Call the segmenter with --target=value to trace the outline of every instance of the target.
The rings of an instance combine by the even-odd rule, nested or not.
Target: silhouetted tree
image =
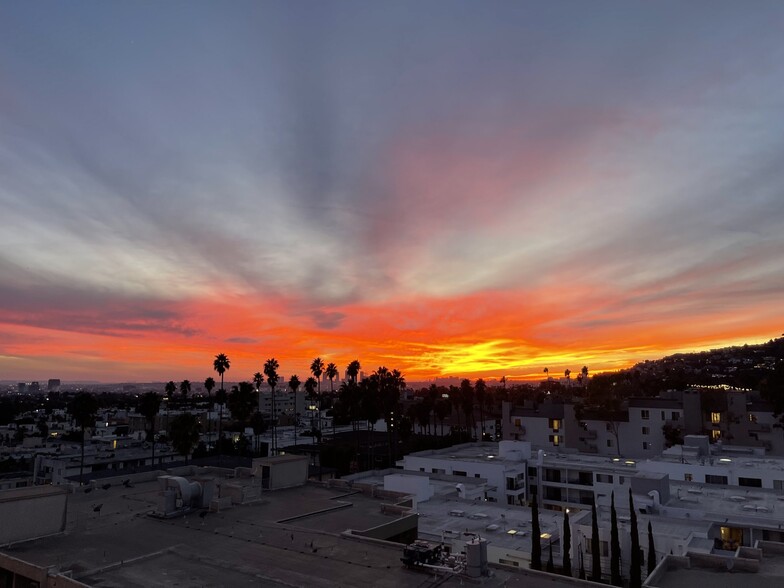
[[[174,418],[171,423],[171,439],[172,445],[177,452],[185,457],[186,461],[194,446],[198,443],[199,437],[200,425],[197,418],[192,413],[183,413]]]
[[[325,365],[323,361],[320,357],[316,357],[311,363],[310,370],[313,375],[317,380],[318,396],[318,400],[317,405],[319,412],[318,429],[320,433],[321,427],[321,420],[320,416],[321,406],[321,397],[320,386],[321,376],[324,371]]]
[[[91,394],[87,392],[79,392],[72,400],[69,409],[71,415],[81,431],[81,450],[80,471],[79,484],[83,486],[84,451],[85,441],[85,429],[89,426],[94,426],[98,408],[98,403],[95,397]]]
[[[592,568],[591,575],[589,579],[596,582],[601,582],[602,573],[601,570],[601,550],[598,525],[597,511],[595,501],[592,505],[592,533],[591,542]]]
[[[623,584],[621,573],[621,557],[617,515],[614,500],[614,490],[611,494],[611,535],[610,556],[611,578],[611,584],[615,586],[622,586]]]
[[[564,511],[562,542],[562,565],[563,569],[562,571],[565,576],[572,576],[572,569],[570,553],[571,543],[571,533],[568,509]]]
[[[532,522],[532,535],[531,539],[532,543],[531,558],[531,568],[535,570],[542,570],[541,553],[541,533],[539,521],[538,502],[534,495],[531,512]]]
[[[147,438],[151,442],[152,448],[152,465],[154,465],[155,447],[155,419],[159,411],[162,400],[160,396],[151,390],[141,396],[137,408],[137,412],[143,416],[150,425],[150,429]]]
[[[647,571],[648,575],[652,574],[656,566],[656,555],[655,550],[654,537],[650,520],[649,520],[647,529],[648,531],[648,544],[647,567]]]
[[[546,571],[549,573],[554,573],[555,571],[553,559],[552,546],[552,541],[550,541],[549,544],[549,554],[548,561],[546,567]]]
[[[204,383],[204,387],[207,391],[208,395],[208,444],[209,442],[209,438],[211,435],[211,421],[210,414],[213,408],[211,392],[215,386],[215,380],[211,377],[206,378]]]
[[[361,365],[358,360],[354,360],[349,363],[347,367],[346,372],[349,378],[355,383],[357,383],[357,378],[361,369]]]
[[[631,488],[629,488],[629,503],[631,522],[631,536],[630,575],[629,588],[641,588],[642,583],[641,572],[642,561],[640,555],[640,548],[637,524],[637,516],[635,511],[632,492]]]
[[[187,401],[188,394],[191,392],[191,384],[189,380],[185,379],[180,384],[179,388],[183,403]]]
[[[223,406],[226,402],[227,397],[224,385],[224,375],[227,370],[230,369],[230,359],[223,353],[216,355],[213,364],[213,368],[221,376],[221,385],[220,389],[216,395],[216,399],[220,407],[219,418],[219,429],[218,452],[219,462],[220,464],[222,427],[222,422]]]
[[[484,407],[487,390],[484,380],[480,378],[476,382],[474,388],[476,399],[480,409],[481,433],[480,441],[485,441],[485,430]]]
[[[279,380],[278,370],[279,368],[279,362],[274,358],[270,358],[265,362],[263,370],[265,375],[267,376],[267,382],[271,389],[272,424],[272,455],[277,455],[277,419],[275,395],[275,389]]]

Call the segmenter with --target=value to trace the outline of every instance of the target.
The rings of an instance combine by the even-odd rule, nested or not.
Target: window
[[[554,431],[559,431],[561,423],[561,419],[549,419],[549,428],[550,428]]]
[[[671,420],[674,421],[678,421],[680,416],[680,413],[673,411],[671,414]]]
[[[685,473],[684,476],[684,480],[688,482],[694,481],[693,480],[693,475],[690,473]]]
[[[514,426],[519,427],[523,426],[522,425],[522,423],[521,418],[515,418],[514,421]]]
[[[467,476],[467,472],[463,471],[454,470],[453,473],[453,475],[458,476]]]
[[[650,449],[650,443],[646,441],[647,442],[643,442],[642,445],[643,450],[646,450]]]
[[[607,439],[606,442],[606,446],[610,448],[613,447],[613,441],[611,439]]]
[[[711,412],[710,415],[712,424],[719,424],[721,421],[721,413],[719,412]]]
[[[751,478],[739,477],[738,482],[739,486],[753,487],[762,488],[762,483],[761,479],[755,478]]]
[[[714,475],[710,475],[706,474],[705,479],[706,484],[727,485],[728,481],[727,476]]]
[[[721,431],[717,429],[711,431],[711,437],[713,440],[717,440],[721,438]]]
[[[750,423],[757,423],[757,417],[755,414],[751,413],[748,414],[748,419]]]
[[[535,467],[528,467],[528,476],[532,477],[536,477],[537,475],[537,468]]]
[[[773,480],[773,488],[777,490],[784,490],[784,480]]]
[[[600,483],[607,483],[612,484],[613,482],[613,475],[605,474],[598,474],[597,472],[596,477],[596,481]]]
[[[661,420],[666,420],[665,413],[665,411],[661,411]]]
[[[555,446],[558,446],[560,443],[560,436],[558,435],[550,435],[549,438],[550,442]]]
[[[650,418],[650,411],[648,410],[641,410],[641,419],[644,420],[649,420]]]
[[[649,435],[650,433],[650,429],[651,428],[643,426],[645,427],[642,427],[642,434],[645,435]]]
[[[606,431],[608,432],[612,432],[612,426],[610,422],[606,423]]]

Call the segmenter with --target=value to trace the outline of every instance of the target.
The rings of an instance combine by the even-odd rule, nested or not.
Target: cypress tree
[[[647,572],[649,576],[652,573],[656,566],[656,558],[654,540],[651,523],[649,520],[648,525],[648,545],[647,568]]]
[[[548,561],[546,567],[546,571],[549,573],[553,573],[555,572],[553,559],[552,546],[552,541],[550,541],[549,546],[549,556]]]
[[[629,499],[631,522],[631,550],[630,577],[629,588],[641,588],[642,584],[641,571],[641,565],[639,537],[637,526],[637,518],[634,506],[632,492],[630,487],[629,492]]]
[[[600,541],[598,527],[597,511],[595,501],[592,506],[592,535],[591,540],[592,562],[592,568],[590,580],[597,582],[601,582],[602,573],[601,572],[601,566]]]
[[[564,515],[562,542],[563,562],[562,560],[563,575],[568,576],[572,576],[572,570],[570,553],[571,533],[569,519],[568,510],[565,510]]]
[[[542,567],[541,554],[541,535],[538,512],[538,506],[536,498],[535,496],[532,506],[532,540],[531,563],[531,567],[532,569],[541,571]]]
[[[611,544],[610,546],[611,584],[615,586],[623,586],[620,566],[621,562],[621,558],[619,536],[617,516],[614,501],[614,491],[611,495]]]

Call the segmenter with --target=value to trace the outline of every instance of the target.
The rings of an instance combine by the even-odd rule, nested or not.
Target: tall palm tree
[[[83,485],[84,450],[85,442],[85,430],[87,426],[94,426],[98,408],[98,402],[94,396],[87,392],[80,392],[72,399],[69,409],[72,417],[81,430],[81,455],[79,485]]]
[[[294,444],[296,448],[297,442],[297,430],[299,413],[297,411],[297,393],[301,383],[297,375],[296,374],[291,376],[287,386],[291,389],[291,392],[294,396]]]
[[[217,401],[220,405],[219,420],[219,429],[218,446],[219,462],[221,453],[220,447],[222,431],[222,421],[223,405],[225,404],[227,396],[224,386],[224,375],[227,370],[230,369],[230,359],[223,353],[216,355],[213,364],[213,368],[221,376],[221,387],[219,391],[216,395],[216,401],[219,395],[222,400]]]
[[[264,377],[260,372],[256,372],[253,376],[253,381],[256,387],[256,391],[259,392],[261,386],[264,382]]]
[[[355,383],[357,383],[357,378],[361,369],[361,366],[359,361],[355,359],[349,363],[347,367],[346,372],[350,379]]]
[[[546,366],[543,370],[546,376],[546,379],[549,380],[549,368],[547,367]]]
[[[215,386],[215,380],[211,377],[206,378],[204,383],[204,387],[207,391],[208,395],[208,411],[207,415],[208,427],[208,445],[211,437],[211,424],[210,413],[212,409],[212,401],[211,392]]]
[[[339,372],[337,367],[334,363],[330,362],[325,369],[325,375],[329,378],[330,384],[330,396],[332,407],[333,439],[335,434],[335,414],[334,407],[335,403],[334,394],[333,382],[334,378],[339,377]]]
[[[318,430],[321,431],[321,416],[320,418],[321,404],[320,379],[324,371],[325,367],[323,360],[319,357],[317,357],[311,362],[310,370],[313,375],[317,380],[318,386],[318,401],[317,405],[319,413]],[[320,442],[320,436],[319,439]]]
[[[317,383],[316,378],[310,377],[305,381],[304,386],[307,397],[309,401],[309,406],[314,406],[314,409],[309,409],[311,412],[311,432],[314,433],[316,429],[314,413],[315,407],[314,399]]]
[[[279,362],[274,358],[270,358],[265,362],[263,370],[265,375],[267,376],[267,382],[271,389],[272,423],[272,455],[277,455],[277,417],[275,405],[275,388],[279,380],[279,376],[277,371],[279,368]]]
[[[221,353],[221,354],[216,355],[213,363],[213,367],[216,372],[220,375],[221,379],[221,389],[224,389],[224,374],[230,367],[230,360],[225,354]]]

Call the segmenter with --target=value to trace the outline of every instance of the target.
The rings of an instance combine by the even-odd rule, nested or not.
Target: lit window
[[[713,440],[717,440],[721,438],[721,431],[719,430],[712,430],[711,433],[711,437]]]
[[[551,435],[550,434],[549,439],[552,443],[554,446],[558,446],[560,443],[560,436],[558,435]]]
[[[560,428],[560,419],[550,419],[549,423],[550,427],[553,431],[558,431]]]
[[[749,413],[748,418],[749,422],[752,423],[756,423],[757,421],[757,417],[755,414],[751,413]]]
[[[719,424],[721,421],[721,413],[719,412],[711,412],[711,422],[714,424]]]

